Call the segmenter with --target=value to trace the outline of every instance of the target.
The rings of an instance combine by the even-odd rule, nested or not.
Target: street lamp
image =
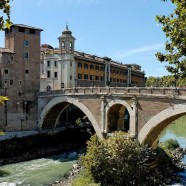
[[[21,127],[21,132],[22,130],[22,123],[24,120],[24,115],[21,115],[20,117]]]

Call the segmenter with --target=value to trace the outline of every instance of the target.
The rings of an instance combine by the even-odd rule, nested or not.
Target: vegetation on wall
[[[184,0],[170,0],[175,7],[174,11],[169,15],[168,16],[162,15],[156,16],[156,19],[158,23],[162,24],[162,29],[165,34],[167,38],[167,40],[165,44],[165,53],[159,52],[155,53],[157,58],[160,62],[166,62],[167,64],[166,68],[168,72],[169,72],[174,75],[175,80],[176,79],[180,78],[182,79],[186,78],[186,1]],[[164,1],[168,1],[166,0],[161,0]]]

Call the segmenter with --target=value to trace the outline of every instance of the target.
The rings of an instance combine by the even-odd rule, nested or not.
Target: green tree
[[[165,34],[167,38],[167,40],[165,44],[165,48],[166,52],[164,54],[160,52],[156,52],[156,56],[160,62],[167,62],[168,64],[166,67],[167,71],[174,75],[174,79],[182,78],[182,79],[186,78],[186,1],[184,0],[170,0],[175,6],[174,10],[171,14],[167,16],[163,15],[156,16],[156,19],[158,23],[162,24],[162,29]],[[166,0],[161,0],[164,1],[168,1]]]
[[[10,28],[11,23],[12,24],[10,20],[10,0],[0,0],[0,7],[1,11],[5,14],[6,18],[5,18],[2,16],[0,16],[0,30],[2,30],[6,28]]]
[[[107,139],[101,139],[96,136],[92,136],[90,141],[88,143],[87,152],[82,161],[85,168],[87,169],[94,179],[96,183],[101,183],[101,186],[106,186],[110,185],[119,186],[129,186],[133,185],[140,186],[150,186],[163,185],[165,181],[172,176],[173,172],[171,161],[162,149],[153,149],[145,145],[140,145],[136,140],[128,139],[123,139],[125,138],[122,132],[117,132]]]

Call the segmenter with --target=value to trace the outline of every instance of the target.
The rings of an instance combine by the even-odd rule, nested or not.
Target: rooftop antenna
[[[66,28],[68,31],[68,21],[66,21]]]

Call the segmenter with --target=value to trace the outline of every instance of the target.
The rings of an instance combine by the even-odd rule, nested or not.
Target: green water
[[[178,119],[172,122],[162,133],[159,142],[164,141],[171,138],[177,140],[180,146],[180,147],[185,148],[186,148],[186,116],[183,116]],[[186,164],[186,155],[185,155],[182,161]]]
[[[1,169],[10,172],[10,175],[2,178],[0,178],[0,186],[42,186],[50,184],[48,183],[53,183],[58,180],[62,180],[64,174],[69,172],[72,167],[72,165],[76,162],[75,160],[71,160],[65,161],[64,159],[64,155],[60,155],[51,157],[47,158],[43,158],[14,164],[4,165],[6,166],[1,166]]]
[[[164,141],[171,138],[176,139],[179,143],[182,148],[186,148],[186,116],[183,116],[176,120],[171,123],[162,133],[160,139],[160,141]]]

